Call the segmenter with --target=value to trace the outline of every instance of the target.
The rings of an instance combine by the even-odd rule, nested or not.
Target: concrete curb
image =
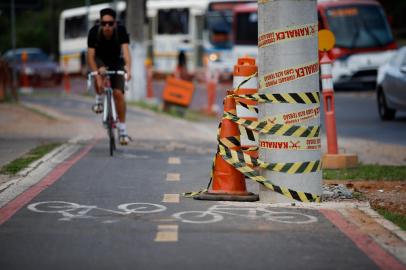
[[[1,193],[0,194],[0,207],[2,207],[25,191],[29,188],[37,183],[42,179],[58,165],[66,160],[78,151],[82,146],[75,144],[66,143],[55,149],[40,159],[33,163],[27,168],[23,171],[19,173],[17,178],[12,180],[5,183],[0,186]]]

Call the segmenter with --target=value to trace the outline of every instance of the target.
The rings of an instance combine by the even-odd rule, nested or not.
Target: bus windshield
[[[212,11],[207,13],[206,19],[206,23],[209,33],[209,39],[211,44],[216,47],[223,48],[231,48],[232,44],[231,36],[232,28],[232,11],[228,10],[229,11],[224,10],[222,11]]]
[[[394,41],[383,11],[381,7],[373,5],[350,5],[348,6],[344,6],[329,8],[326,13],[329,26],[336,38],[336,46],[352,49],[357,48],[363,48],[382,47]]]
[[[235,43],[239,45],[257,45],[258,41],[258,17],[257,12],[242,12],[236,14],[236,24]]]

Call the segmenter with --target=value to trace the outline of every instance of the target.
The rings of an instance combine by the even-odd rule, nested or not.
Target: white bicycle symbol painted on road
[[[164,211],[167,209],[165,206],[157,204],[147,203],[131,203],[121,204],[116,207],[121,211],[107,209],[98,207],[93,205],[81,205],[76,203],[61,201],[46,201],[44,202],[39,202],[28,205],[27,208],[32,211],[40,213],[57,213],[63,216],[57,220],[64,221],[70,221],[73,219],[87,219],[98,218],[98,216],[93,216],[88,212],[92,211],[94,212],[97,210],[102,212],[106,214],[112,214],[122,216],[127,216],[131,214],[143,214],[156,213]],[[112,223],[118,220],[107,220],[102,223]]]
[[[274,211],[270,210],[266,207],[260,206],[245,206],[219,205],[214,205],[206,211],[189,211],[176,213],[171,216],[185,223],[198,223],[202,224],[207,223],[213,223],[221,221],[224,219],[223,215],[227,215],[243,217],[254,219],[263,218],[267,220],[283,223],[300,224],[304,224],[313,223],[318,221],[317,217],[303,213],[288,211]]]

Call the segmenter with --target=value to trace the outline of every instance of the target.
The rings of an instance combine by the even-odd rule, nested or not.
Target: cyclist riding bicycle
[[[127,74],[127,80],[131,80],[131,58],[129,48],[129,36],[125,27],[117,24],[116,17],[116,12],[110,8],[105,8],[100,11],[100,24],[92,27],[88,34],[88,50],[87,55],[88,65],[91,71],[98,71],[100,75],[95,76],[96,103],[92,106],[92,110],[96,113],[101,113],[103,110],[103,98],[102,98],[104,82],[103,74],[108,70],[124,70]],[[119,75],[111,75],[110,80],[113,93],[119,121],[117,125],[119,136],[120,145],[127,145],[129,141],[129,137],[127,133],[125,121],[126,119],[126,105],[124,91],[125,80],[123,76]]]

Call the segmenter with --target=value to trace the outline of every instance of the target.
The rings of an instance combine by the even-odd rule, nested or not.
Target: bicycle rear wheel
[[[109,140],[109,144],[110,156],[113,156],[114,150],[116,149],[115,140],[114,130],[113,124],[114,126],[114,120],[112,110],[112,99],[111,92],[107,92],[107,125]]]

